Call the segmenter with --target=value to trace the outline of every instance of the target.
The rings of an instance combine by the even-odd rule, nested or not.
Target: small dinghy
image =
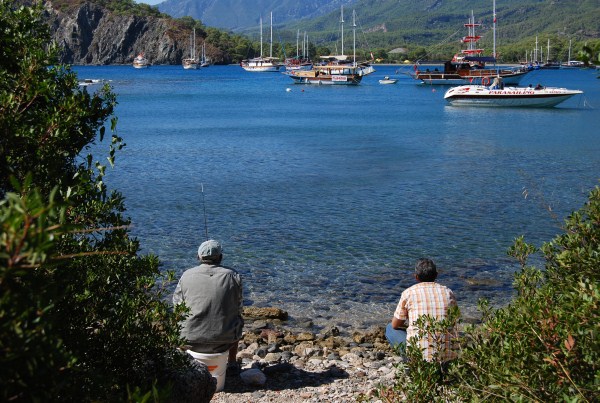
[[[395,84],[397,81],[397,79],[392,79],[388,76],[385,76],[384,79],[380,79],[379,82],[381,84]]]

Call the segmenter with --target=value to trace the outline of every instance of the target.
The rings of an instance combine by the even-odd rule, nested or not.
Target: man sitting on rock
[[[457,305],[453,292],[448,288],[435,282],[437,275],[436,265],[429,259],[419,259],[416,264],[415,271],[415,278],[418,283],[406,289],[402,293],[391,322],[386,326],[386,337],[393,348],[402,344],[406,345],[408,339],[419,337],[416,322],[423,314],[441,320],[445,318],[450,307]],[[429,338],[425,337],[417,341],[423,353],[423,358],[428,361],[432,360],[436,352]],[[450,348],[450,334],[445,334],[443,351],[438,351],[440,360],[444,361],[453,357]]]

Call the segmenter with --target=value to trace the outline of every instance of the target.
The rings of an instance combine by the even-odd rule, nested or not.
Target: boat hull
[[[361,82],[363,77],[375,71],[370,65],[364,64],[357,65],[339,64],[315,65],[311,70],[305,71],[294,71],[283,73],[290,77],[297,84],[337,85],[357,85]]]
[[[275,58],[261,58],[263,57],[241,61],[240,65],[245,71],[252,72],[279,72],[282,65],[275,60]]]
[[[183,68],[187,70],[195,70],[199,68],[199,65],[197,61],[191,60],[184,60],[182,63]]]
[[[362,81],[362,76],[354,75],[320,75],[315,77],[298,75],[296,74],[288,74],[289,77],[293,79],[295,84],[305,84],[328,85],[357,85]]]
[[[242,67],[245,71],[252,72],[279,72],[281,67],[277,66],[242,66]]]
[[[431,85],[458,85],[481,84],[485,85],[490,83],[498,74],[497,71],[490,69],[485,69],[483,70],[472,70],[459,73],[429,72],[417,72],[414,76],[414,78],[421,81],[421,83]],[[520,81],[527,73],[526,71],[510,72],[504,71],[499,74],[506,85],[518,85]]]
[[[526,87],[505,87],[502,89],[492,89],[488,87],[480,86],[459,86],[450,89],[446,92],[444,97],[451,105],[460,106],[481,106],[504,107],[553,107],[565,101],[575,95],[582,94],[582,91],[562,88],[547,88],[537,89]]]
[[[132,64],[134,68],[139,69],[148,68],[150,64],[148,60],[145,58],[143,53],[139,53],[134,59]]]

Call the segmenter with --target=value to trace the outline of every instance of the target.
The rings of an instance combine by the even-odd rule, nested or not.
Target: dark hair
[[[203,263],[217,265],[221,263],[223,255],[221,254],[217,255],[219,256],[204,256],[200,258],[200,262]]]
[[[424,258],[420,258],[422,259],[417,260],[415,268],[415,273],[419,281],[426,282],[434,282],[437,276],[437,271],[435,263],[430,259]]]

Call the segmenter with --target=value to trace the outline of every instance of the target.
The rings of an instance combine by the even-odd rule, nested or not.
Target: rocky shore
[[[212,402],[347,402],[364,401],[378,401],[376,391],[381,386],[392,386],[400,359],[391,349],[385,338],[383,327],[376,327],[363,332],[348,330],[340,331],[335,325],[316,333],[309,330],[293,331],[286,327],[287,313],[277,308],[265,308],[245,307],[244,314],[246,322],[243,339],[239,342],[238,360],[240,371],[228,371],[224,391],[215,393]]]

